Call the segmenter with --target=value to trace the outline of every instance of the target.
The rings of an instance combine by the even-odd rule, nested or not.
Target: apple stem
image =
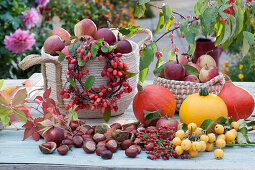
[[[179,64],[178,57],[177,53],[176,55],[176,60],[177,64]]]
[[[143,93],[144,91],[144,87],[143,89],[142,83],[138,83],[137,86],[138,91],[139,93]]]

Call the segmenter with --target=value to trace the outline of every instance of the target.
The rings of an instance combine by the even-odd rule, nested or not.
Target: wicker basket
[[[62,113],[66,114],[67,111],[64,108],[65,104],[69,103],[70,100],[66,99],[63,99],[59,92],[67,84],[66,73],[68,66],[67,61],[62,61],[61,64],[58,60],[58,57],[49,55],[50,54],[45,53],[43,47],[40,55],[30,55],[28,56],[20,62],[19,67],[23,70],[27,69],[32,66],[40,63],[44,80],[44,90],[51,87],[52,91],[51,96],[56,102]],[[123,54],[123,58],[122,56],[119,61],[126,62],[129,68],[128,72],[139,73],[139,49],[141,45],[148,41],[152,41],[152,34],[150,30],[146,29],[139,29],[136,34],[147,34],[146,38],[138,43],[129,40],[132,46],[132,52],[127,54]],[[101,72],[105,65],[107,61],[90,60],[86,65],[86,69],[88,69],[91,71],[81,80],[84,82],[88,76],[92,75],[95,76],[95,82],[92,88],[98,88],[102,85],[106,86],[108,79],[107,77],[101,77]],[[117,105],[119,109],[118,112],[112,111],[111,116],[115,116],[124,113],[132,101],[133,98],[136,93],[136,87],[138,80],[138,75],[135,76],[130,78],[129,77],[128,81],[133,90],[131,93],[124,93],[121,97],[121,99],[117,99]],[[79,118],[102,118],[104,114],[100,114],[100,110],[97,109],[93,111],[83,109],[78,111]],[[125,39],[129,39],[132,37],[125,37]]]
[[[186,81],[181,81],[169,80],[164,78],[158,77],[154,78],[153,84],[163,86],[167,88],[172,92],[175,97],[176,101],[176,111],[179,111],[181,105],[184,100],[190,95],[196,93],[198,93],[201,86],[206,86],[208,91],[213,94],[218,95],[222,88],[225,83],[225,79],[223,74],[220,74],[209,81],[205,83],[198,83]]]

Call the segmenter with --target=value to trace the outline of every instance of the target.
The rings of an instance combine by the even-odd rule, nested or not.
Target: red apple
[[[112,44],[116,42],[116,38],[114,34],[110,29],[106,28],[103,28],[99,29],[95,35],[94,39],[95,37],[95,41],[96,40],[103,38],[104,38],[104,42],[105,40],[108,44]]]
[[[197,65],[198,64],[202,67],[206,66],[204,65],[211,66],[209,65],[216,67],[216,63],[214,59],[209,55],[203,55],[199,57],[197,61]]]
[[[56,127],[55,127],[53,128],[52,128],[46,131],[43,136],[46,142],[54,142],[59,146],[61,143],[63,139],[64,141],[64,130],[60,128]]]
[[[185,81],[187,81],[199,83],[200,82],[197,76],[195,75],[189,75],[185,77],[184,80]]]
[[[156,124],[156,127],[157,129],[161,128],[165,128],[176,129],[177,131],[179,123],[177,120],[170,118],[171,119],[167,119],[162,118],[158,120]]]
[[[207,66],[207,65],[203,67],[200,72],[199,77],[200,81],[203,83],[204,83],[219,75],[218,70],[217,68],[211,65],[209,66]]]
[[[123,40],[119,41],[113,44],[116,45],[117,43],[117,47],[114,51],[115,53],[119,53],[118,52],[123,54],[132,52],[132,48],[131,43],[127,40]]]
[[[60,27],[58,28],[53,29],[50,35],[50,36],[54,35],[58,35],[64,42],[65,45],[70,45],[70,36],[69,32],[64,29]]]
[[[183,55],[177,55],[177,57],[179,64],[186,65],[188,64],[188,59]],[[176,57],[175,55],[172,59],[172,61],[173,61],[177,62]]]
[[[197,69],[198,71],[199,73],[201,69],[201,68],[199,64],[191,63],[189,63],[187,64]],[[189,75],[191,74],[188,74],[186,71],[186,75]]]
[[[48,37],[44,43],[44,51],[49,54],[55,56],[59,55],[55,52],[57,51],[60,51],[64,49],[65,45],[59,36],[55,35]]]
[[[185,75],[185,70],[181,64],[177,64],[176,62],[171,61],[167,63],[164,68],[164,75],[166,79],[174,80],[178,80],[180,81],[184,79]]]
[[[95,24],[92,20],[88,19],[84,19],[80,21],[74,26],[74,32],[75,36],[79,37],[85,35],[89,35],[93,37],[94,37],[97,31],[97,28]]]

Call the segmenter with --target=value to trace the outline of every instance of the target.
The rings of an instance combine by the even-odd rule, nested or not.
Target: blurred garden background
[[[18,67],[18,63],[26,56],[30,54],[39,54],[44,42],[49,35],[50,31],[55,27],[61,27],[69,31],[73,36],[73,28],[76,23],[84,18],[89,18],[93,20],[99,28],[108,26],[111,27],[124,27],[130,25],[138,25],[143,28],[147,28],[155,32],[159,18],[158,19],[159,10],[154,6],[161,6],[165,3],[175,10],[186,16],[194,16],[193,10],[196,0],[183,0],[179,1],[173,0],[155,0],[150,2],[151,5],[148,5],[144,16],[140,19],[137,18],[135,12],[136,0],[48,0],[0,0],[0,37],[1,41],[0,48],[0,72],[1,78],[7,79],[8,78],[16,79],[27,78],[36,72],[40,72],[40,66],[35,66],[25,71],[21,71]],[[219,65],[219,70],[224,73],[229,75],[233,81],[255,81],[255,66],[250,63],[255,63],[254,45],[245,57],[241,57],[241,42],[236,41],[225,51],[221,54]],[[175,46],[179,48],[179,53],[186,52],[188,47],[187,42],[181,37],[181,33],[177,31],[174,35]],[[159,49],[165,56],[169,50],[173,48],[170,37],[166,36],[157,43]],[[244,27],[251,27],[250,32],[254,34],[255,22],[253,20],[251,25],[245,25]],[[147,79],[153,79],[152,69],[150,69]],[[165,32],[161,31],[155,35],[155,39],[161,36]],[[249,15],[255,20],[254,15],[254,9],[251,10]],[[135,42],[142,38],[139,36],[134,38]],[[178,15],[174,21],[177,22],[181,19]],[[156,60],[152,63],[151,67],[155,67]],[[254,1],[247,0],[252,4]]]

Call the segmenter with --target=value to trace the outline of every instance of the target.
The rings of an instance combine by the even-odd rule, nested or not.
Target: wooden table
[[[196,158],[186,160],[176,159],[164,160],[160,159],[156,160],[150,160],[146,158],[147,154],[143,152],[134,159],[126,157],[124,151],[120,150],[113,154],[113,158],[110,160],[104,160],[95,154],[87,154],[80,148],[74,148],[65,156],[60,156],[56,151],[50,155],[45,155],[40,152],[38,148],[39,144],[43,143],[43,140],[36,142],[30,138],[25,141],[22,141],[23,135],[23,130],[2,130],[0,133],[0,169],[6,170],[9,169],[84,169],[255,169],[255,147],[240,147],[224,148],[224,158],[221,160],[215,160],[214,157],[213,152],[200,152]],[[36,89],[41,89],[43,83],[41,74],[35,74],[30,78],[32,85],[32,89],[36,91],[31,93],[31,98],[43,92]],[[130,106],[125,113],[119,116],[111,118],[109,123],[116,122],[130,122],[136,120],[132,112],[132,107]],[[255,83],[234,83],[245,88],[251,92],[254,97],[255,95]],[[11,85],[17,85],[25,80],[6,80],[4,86]],[[86,119],[87,123],[93,125],[104,121],[100,119]],[[250,134],[249,136],[252,141],[255,141],[255,134]],[[14,126],[21,127],[22,123],[18,123]],[[148,81],[144,84],[152,84],[152,81]],[[31,114],[38,115],[34,110]],[[177,114],[174,118],[178,118]]]

